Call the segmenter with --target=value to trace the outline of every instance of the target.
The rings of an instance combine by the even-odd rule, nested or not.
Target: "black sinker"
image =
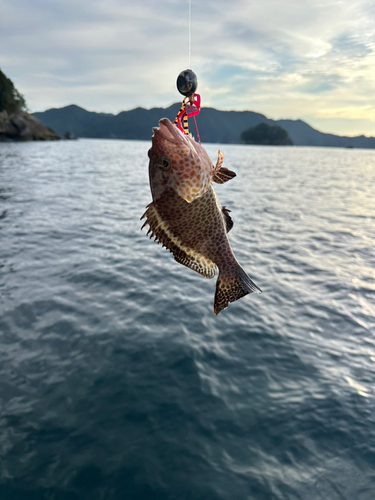
[[[189,69],[182,71],[179,75],[177,79],[177,88],[180,93],[185,96],[190,96],[194,94],[197,88],[198,82],[196,74],[192,70]]]

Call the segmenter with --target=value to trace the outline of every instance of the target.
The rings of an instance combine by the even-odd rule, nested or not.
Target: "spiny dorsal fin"
[[[146,218],[146,220],[142,227],[149,224],[149,229],[147,234],[151,233],[150,238],[154,237],[156,242],[161,244],[167,248],[173,254],[176,261],[195,271],[205,277],[209,279],[214,277],[216,272],[216,264],[210,260],[191,248],[187,247],[178,236],[174,235],[169,225],[157,208],[154,202],[151,202],[148,206],[146,211],[141,219]]]
[[[222,184],[228,181],[236,176],[236,174],[228,169],[222,166],[224,159],[224,155],[219,149],[218,154],[218,159],[216,165],[213,170],[213,181],[219,184]]]
[[[218,151],[218,157],[216,165],[214,168],[214,173],[218,172],[221,168],[224,160],[224,155],[219,149]]]
[[[232,219],[230,215],[229,214],[231,211],[224,206],[222,206],[222,211],[226,227],[227,234],[230,230],[231,230],[234,224]]]

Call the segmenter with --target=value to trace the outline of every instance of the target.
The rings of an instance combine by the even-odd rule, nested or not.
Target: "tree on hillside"
[[[21,110],[25,110],[27,106],[23,97],[14,86],[13,82],[0,70],[0,112],[4,111],[4,110],[11,114]]]
[[[265,145],[294,145],[290,138],[286,130],[279,126],[271,126],[265,123],[261,123],[256,126],[248,129],[241,133],[241,139],[242,143],[246,144]]]

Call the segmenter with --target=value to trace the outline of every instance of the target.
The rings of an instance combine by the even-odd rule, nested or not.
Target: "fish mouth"
[[[188,140],[186,135],[185,137],[177,127],[172,124],[168,118],[164,118],[159,121],[159,127],[153,127],[154,136],[153,137],[157,136],[168,142],[178,146],[184,145],[188,146],[190,150],[192,146]]]

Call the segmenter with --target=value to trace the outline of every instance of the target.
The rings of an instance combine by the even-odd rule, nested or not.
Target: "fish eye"
[[[159,160],[157,164],[160,169],[165,171],[170,169],[170,165],[171,167],[169,160],[165,158],[163,158]]]

